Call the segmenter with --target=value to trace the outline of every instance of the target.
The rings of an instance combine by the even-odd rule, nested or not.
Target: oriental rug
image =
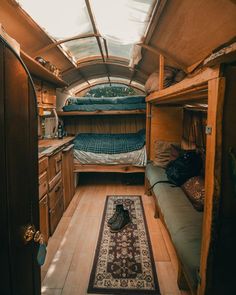
[[[107,196],[102,220],[93,264],[90,277],[88,289],[88,293],[107,294],[143,294],[160,294],[153,255],[143,207],[141,196],[119,195],[113,196]],[[107,222],[114,212],[117,204],[123,204],[124,208],[129,210],[132,222],[119,232],[114,233],[110,232]]]

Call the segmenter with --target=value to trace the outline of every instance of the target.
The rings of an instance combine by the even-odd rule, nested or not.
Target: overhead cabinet
[[[35,91],[36,91],[38,107],[49,108],[56,108],[56,89],[54,85],[44,81],[42,81],[36,78],[34,78],[33,81],[34,81]]]

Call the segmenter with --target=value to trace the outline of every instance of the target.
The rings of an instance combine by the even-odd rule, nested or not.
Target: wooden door
[[[0,185],[1,247],[0,251],[1,255],[1,294],[8,295],[36,295],[40,294],[40,269],[37,263],[37,259],[38,244],[32,242],[24,243],[23,239],[24,227],[29,224],[33,224],[37,230],[39,226],[38,190],[37,127],[37,113],[36,98],[32,82],[28,73],[24,67],[21,61],[11,48],[10,48],[0,36],[0,149]]]

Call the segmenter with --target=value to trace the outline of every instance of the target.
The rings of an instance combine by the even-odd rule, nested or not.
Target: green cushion
[[[157,166],[153,166],[150,162],[146,167],[146,176],[149,181],[150,185],[152,186],[156,181],[161,180],[167,180],[166,173],[165,174],[165,169]]]
[[[197,270],[199,269],[200,261],[200,251],[201,245],[202,225],[203,213],[196,211],[180,187],[173,187],[169,184],[165,183],[159,183],[154,186],[153,190],[159,207],[163,215],[167,227],[169,231],[179,257],[183,265],[185,271],[188,276],[190,283],[195,289],[197,286]],[[166,180],[165,170],[160,167],[148,164],[146,168],[146,176],[152,186],[157,180]]]

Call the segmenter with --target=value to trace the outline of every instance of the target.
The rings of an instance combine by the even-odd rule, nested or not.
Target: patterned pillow
[[[203,211],[204,207],[205,191],[204,178],[200,176],[194,176],[185,182],[182,186],[183,191],[185,192],[188,198],[192,204],[194,208],[198,211]]]
[[[156,140],[154,143],[154,158],[153,165],[165,168],[166,166],[170,161],[171,160],[173,160],[173,156],[172,152],[173,146],[178,146],[178,143],[163,141]]]

